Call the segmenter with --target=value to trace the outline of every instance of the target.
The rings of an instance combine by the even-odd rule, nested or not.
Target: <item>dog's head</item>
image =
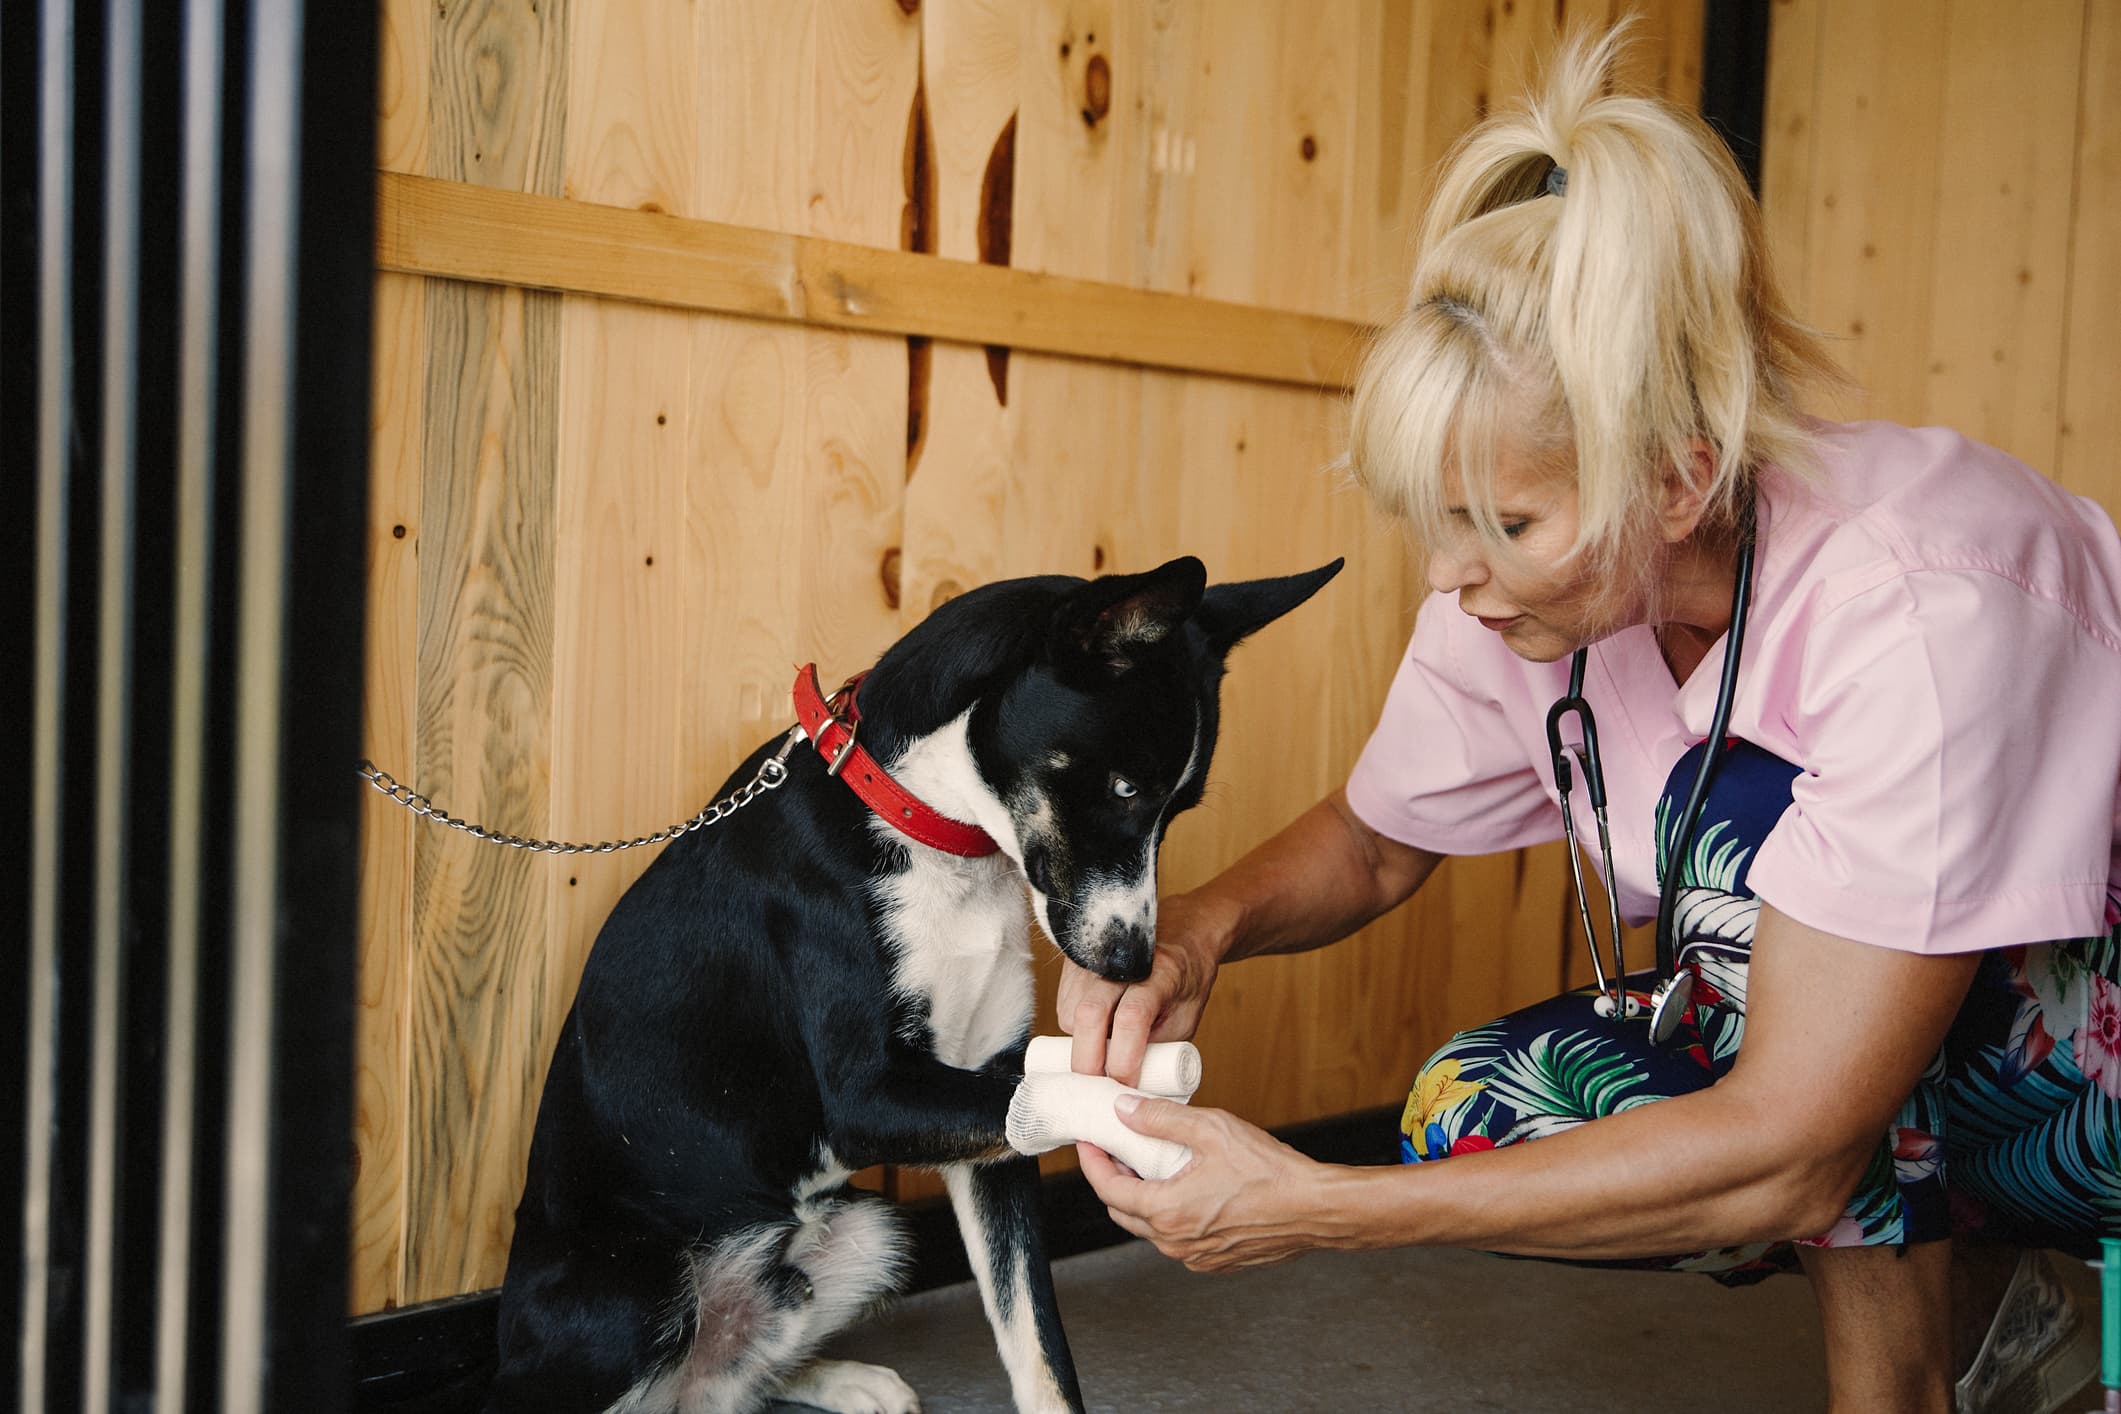
[[[1064,955],[1103,978],[1138,981],[1150,972],[1157,907],[1157,856],[1168,821],[1200,800],[1217,738],[1219,689],[1226,655],[1237,642],[1306,600],[1341,568],[1341,561],[1293,577],[1206,586],[1202,562],[1187,556],[1142,574],[1106,576],[1074,585],[1053,602],[1035,662],[975,708],[968,733],[975,763],[1006,811],[1014,838],[1003,842],[1022,866],[1040,922]]]

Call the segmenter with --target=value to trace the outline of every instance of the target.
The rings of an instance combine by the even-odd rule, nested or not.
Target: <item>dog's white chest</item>
[[[1012,863],[1000,855],[980,860],[941,859],[924,854],[913,859],[906,871],[878,885],[884,925],[895,952],[894,986],[900,994],[925,1006],[938,1058],[955,1067],[975,1068],[1022,1034],[1030,1019],[1033,997],[1028,915],[1023,890]]]
[[[914,846],[904,870],[875,885],[885,931],[894,950],[894,989],[925,1007],[937,1057],[952,1066],[973,1069],[1026,1032],[1033,1000],[1026,893],[1008,812],[979,774],[968,743],[968,712],[903,751],[889,767],[901,784],[950,817],[978,824],[1001,844],[1001,852],[969,860]],[[897,840],[887,823],[871,821],[880,839]]]

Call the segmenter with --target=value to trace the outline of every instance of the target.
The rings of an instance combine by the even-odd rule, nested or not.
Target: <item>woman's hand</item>
[[[1229,910],[1191,895],[1176,895],[1160,901],[1151,976],[1133,985],[1106,981],[1065,959],[1056,997],[1059,1026],[1073,1036],[1072,1069],[1081,1074],[1109,1075],[1127,1085],[1135,1085],[1148,1043],[1190,1039],[1197,1027],[1230,936]]]
[[[1131,986],[1105,981],[1065,962],[1058,992],[1058,1024],[1074,1037],[1072,1069],[1135,1083],[1147,1043],[1191,1039],[1221,964],[1261,953],[1298,952],[1340,939],[1409,897],[1434,870],[1442,856],[1388,839],[1362,823],[1337,790],[1213,880],[1192,892],[1161,899],[1151,976]]]
[[[1335,1170],[1308,1159],[1264,1132],[1221,1110],[1196,1110],[1171,1101],[1147,1099],[1119,1111],[1122,1122],[1139,1132],[1182,1143],[1194,1151],[1191,1161],[1172,1178],[1155,1183],[1132,1176],[1103,1151],[1087,1143],[1077,1145],[1082,1171],[1119,1225],[1195,1271],[1209,1272],[1272,1264],[1322,1246],[1340,1245],[1343,1224],[1334,1218],[1326,1190]]]

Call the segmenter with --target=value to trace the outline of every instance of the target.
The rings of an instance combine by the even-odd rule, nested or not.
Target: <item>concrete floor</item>
[[[1638,1411],[1642,1414],[1701,1414],[1702,1410],[1815,1411],[1825,1407],[1819,1335],[1808,1284],[1793,1275],[1734,1291],[1697,1276],[1586,1270],[1450,1250],[1314,1254],[1281,1266],[1225,1276],[1194,1276],[1138,1242],[1058,1262],[1055,1280],[1088,1407],[1140,1414],[1273,1411]],[[926,1414],[1009,1410],[1008,1390],[975,1291],[967,1283],[915,1295],[842,1337],[825,1353],[892,1366],[920,1392]]]

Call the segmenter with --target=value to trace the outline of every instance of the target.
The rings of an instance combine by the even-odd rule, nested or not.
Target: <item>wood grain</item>
[[[425,791],[492,829],[541,837],[548,834],[553,545],[558,299],[541,293],[495,293],[438,285],[429,291],[428,466],[453,468],[448,478],[430,477],[422,502],[419,748],[414,769]],[[539,858],[483,846],[461,835],[425,829],[415,837],[416,948],[413,1022],[408,1300],[448,1294],[498,1280],[490,1252],[515,1198],[509,1166],[480,1162],[485,1151],[514,1152],[520,1116],[533,1101],[547,925]]]
[[[375,792],[362,793],[360,950],[357,970],[354,1171],[349,1284],[353,1311],[402,1305],[404,1292],[407,1132],[411,1079],[407,1046],[408,946],[414,920],[412,887],[416,818]],[[409,770],[418,738],[415,718],[418,622],[418,547],[424,417],[425,281],[387,274],[378,279],[373,302],[375,375],[372,388],[363,749],[368,758]]]
[[[548,293],[435,282],[427,290],[424,468],[420,514],[417,748],[411,767],[423,788],[464,815],[516,834],[547,834],[553,667],[554,515],[559,363],[559,298]],[[520,1174],[488,1154],[516,1154],[542,1065],[547,910],[538,858],[483,846],[461,835],[424,829],[415,835],[406,1234],[406,1300],[446,1296],[498,1282]],[[443,176],[553,194],[559,187],[565,101],[566,4],[464,3],[437,17],[432,36],[430,165]]]
[[[1927,297],[1931,318],[1921,410],[1894,413],[1909,420],[1943,421],[2046,470],[2055,467],[2059,416],[2081,47],[2086,0],[2038,0],[2003,8],[1978,0],[1953,0],[1946,17],[1949,42],[1941,123],[1936,242]]]
[[[1813,0],[1783,0],[1774,10],[1763,207],[1781,279],[1808,320],[1830,332],[1860,387],[1827,411],[1947,424],[2005,449],[2116,506],[2121,497],[2078,439],[2079,416],[2102,429],[2120,356],[2099,312],[2117,307],[2114,216],[2100,180],[2086,178],[2111,160],[2111,7],[2065,0],[2007,9],[1970,2],[1939,7],[1894,0],[1828,6]]]
[[[716,316],[692,317],[680,595],[697,610],[681,654],[678,769],[687,781],[718,783],[751,746],[790,721],[789,684],[800,653],[800,532],[804,511],[804,431],[808,405],[805,331],[800,325]],[[698,8],[691,50],[700,136],[691,215],[795,231],[801,229],[809,188],[805,158],[815,121],[816,41],[812,3],[760,6],[744,0],[715,0]]]
[[[2112,514],[2121,515],[2121,407],[2115,392],[2121,385],[2121,6],[2089,3],[2086,14],[2076,145],[2075,209],[2071,227],[2064,362],[2056,470],[2057,478],[2072,491],[2098,499]]]
[[[1813,173],[1805,282],[1810,320],[1835,340],[1837,353],[1862,387],[1864,395],[1829,410],[1922,420],[1928,375],[1924,358],[1932,320],[1946,35],[1923,0],[1882,0],[1864,5],[1826,7],[1820,38],[1819,86],[1811,106],[1821,133]]]
[[[1381,325],[1398,312],[1412,266],[1414,227],[1426,181],[1422,160],[1425,102],[1432,86],[1427,82],[1421,57],[1434,31],[1434,6],[1385,0],[1364,0],[1356,20],[1359,43],[1358,76],[1348,137],[1354,148],[1350,206],[1350,285],[1348,313],[1359,321]]]
[[[395,1307],[405,1300],[407,1128],[412,1080],[407,1041],[415,820],[376,795],[362,806],[359,956],[356,1003],[354,1172],[349,1260],[349,1307],[355,1313]],[[426,281],[383,272],[374,289],[363,748],[368,758],[408,772],[417,750],[416,699],[419,606],[417,553],[425,429]],[[403,1],[379,6],[377,166],[418,175],[428,174],[431,8]]]
[[[1778,284],[1796,311],[1810,310],[1810,218],[1821,127],[1811,102],[1820,82],[1823,0],[1778,0],[1772,9],[1761,165],[1761,205],[1767,244]]]
[[[556,201],[386,173],[379,175],[377,264],[380,269],[525,288],[571,292],[880,334],[907,334],[1325,387],[1346,387],[1363,330],[1349,321],[1167,296],[830,240],[571,201]]]
[[[897,606],[888,596],[881,571],[887,554],[900,545],[907,452],[907,347],[903,339],[811,327],[804,332],[807,404],[803,440],[799,565],[803,584],[798,626],[803,660],[860,667],[872,662],[899,633]],[[920,22],[895,4],[866,6],[820,5],[816,11],[816,81],[810,96],[813,111],[804,235],[903,261],[923,259],[895,251],[903,226],[905,125],[920,78]],[[855,275],[840,299],[847,308],[863,303],[861,276]],[[895,282],[886,277],[872,288],[890,288]]]
[[[919,448],[909,453],[898,576],[899,624],[908,629],[951,596],[1006,573],[999,555],[1015,421],[983,347],[946,341],[931,345]],[[1020,7],[1010,0],[930,0],[921,7],[923,86],[930,147],[933,250],[948,260],[978,260],[991,166],[1006,160],[1014,183],[1022,24]]]
[[[687,817],[704,805],[713,781],[684,778],[670,768],[678,741],[683,647],[699,608],[677,589],[685,581],[683,520],[685,460],[690,434],[690,320],[670,309],[570,296],[562,300],[555,525],[554,662],[570,666],[554,680],[550,818],[592,839],[630,838]],[[682,0],[641,0],[631,5],[584,7],[576,12],[569,44],[569,105],[562,187],[577,197],[650,210],[691,210],[699,165],[691,44],[694,10]],[[598,931],[613,905],[659,850],[552,861],[543,871],[549,904],[543,1011],[527,1062],[541,1091],[549,1054]],[[520,1175],[534,1111],[519,1118],[517,1149],[495,1157]]]
[[[428,150],[433,6],[413,0],[388,0],[378,8],[377,161],[378,169],[422,176],[432,175]]]

